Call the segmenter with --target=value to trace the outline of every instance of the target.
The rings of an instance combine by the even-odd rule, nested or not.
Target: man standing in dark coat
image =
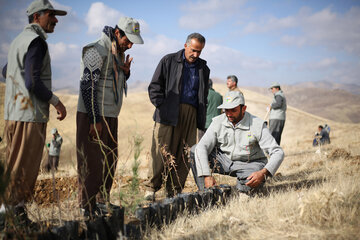
[[[193,33],[188,36],[183,49],[175,53],[169,54],[162,58],[156,69],[148,89],[150,100],[156,108],[153,118],[155,122],[153,133],[151,156],[151,165],[149,168],[149,180],[146,184],[147,190],[145,197],[149,200],[155,199],[155,192],[159,190],[164,180],[165,183],[167,195],[172,196],[182,191],[189,171],[188,154],[183,150],[196,144],[196,129],[205,130],[207,96],[208,94],[208,84],[210,72],[205,60],[199,58],[201,52],[205,45],[205,39],[200,33]]]

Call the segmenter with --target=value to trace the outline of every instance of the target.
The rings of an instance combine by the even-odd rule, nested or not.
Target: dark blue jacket
[[[167,125],[176,126],[178,121],[181,91],[184,60],[182,58],[184,50],[183,49],[175,53],[169,54],[163,57],[159,63],[155,71],[151,82],[148,88],[149,97],[151,102],[156,108],[153,117],[154,121]],[[208,83],[210,72],[205,60],[198,58],[199,79],[198,104],[197,113],[197,127],[201,130],[205,130],[207,97],[208,93]]]

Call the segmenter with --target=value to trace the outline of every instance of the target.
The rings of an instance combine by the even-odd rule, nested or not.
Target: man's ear
[[[34,13],[33,16],[33,22],[31,23],[39,23],[39,19],[40,15],[39,13]]]
[[[115,35],[120,38],[120,32],[118,28],[116,28],[114,32]]]

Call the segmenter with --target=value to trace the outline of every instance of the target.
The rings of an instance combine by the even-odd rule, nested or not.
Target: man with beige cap
[[[266,176],[273,176],[283,161],[284,155],[283,151],[271,135],[263,120],[246,112],[245,100],[243,94],[237,91],[231,91],[224,97],[224,103],[217,108],[225,109],[225,113],[213,118],[212,122],[202,138],[198,144],[192,147],[191,152],[191,165],[194,177],[200,191],[201,190],[215,185],[216,183],[212,173],[218,173],[237,177],[237,183],[236,187],[239,192],[247,194],[263,185]],[[268,161],[265,152],[270,156]]]
[[[274,82],[270,87],[270,89],[272,92],[274,96],[273,100],[269,107],[270,108],[269,123],[269,129],[272,135],[276,140],[276,141],[280,146],[281,138],[281,137],[285,123],[286,117],[286,113],[287,105],[285,96],[278,82]]]
[[[46,41],[48,33],[52,33],[58,21],[56,15],[64,16],[68,12],[54,9],[51,3],[47,0],[34,0],[27,9],[27,15],[30,23],[24,29],[13,41],[10,46],[8,56],[8,62],[4,70],[6,77],[6,87],[4,107],[5,131],[4,135],[7,143],[5,166],[7,173],[10,174],[10,182],[7,188],[5,202],[19,218],[19,223],[27,224],[31,221],[27,218],[26,210],[24,205],[27,201],[32,200],[34,188],[40,167],[44,144],[45,144],[47,123],[49,119],[49,104],[53,105],[59,114],[58,119],[63,120],[66,115],[66,110],[64,106],[57,96],[51,90],[51,84],[52,80],[51,71],[51,63],[48,48]]]
[[[57,129],[58,128],[53,128],[51,131],[52,138],[50,142],[49,144],[48,142],[48,158],[44,165],[44,167],[43,169],[48,172],[53,171],[55,171],[54,172],[58,170],[59,161],[61,149],[61,146],[63,142],[63,140]]]
[[[130,68],[132,60],[129,55],[125,56],[125,51],[133,46],[133,44],[143,44],[143,40],[140,34],[140,26],[137,20],[127,17],[121,17],[117,25],[113,28],[105,25],[101,38],[96,41],[85,46],[82,51],[80,85],[76,123],[77,127],[76,138],[79,190],[79,197],[80,207],[84,209],[84,215],[91,217],[102,213],[103,210],[110,206],[110,192],[117,164],[118,152],[117,134],[118,130],[118,116],[121,109],[124,93],[126,97],[127,84],[126,82],[130,76]]]

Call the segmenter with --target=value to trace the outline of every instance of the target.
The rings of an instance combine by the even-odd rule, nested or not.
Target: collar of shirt
[[[182,59],[183,58],[185,65],[184,63],[185,67],[189,68],[193,68],[197,66],[198,62],[198,60],[197,60],[193,63],[189,63],[186,61],[185,54],[185,50],[183,53]]]

